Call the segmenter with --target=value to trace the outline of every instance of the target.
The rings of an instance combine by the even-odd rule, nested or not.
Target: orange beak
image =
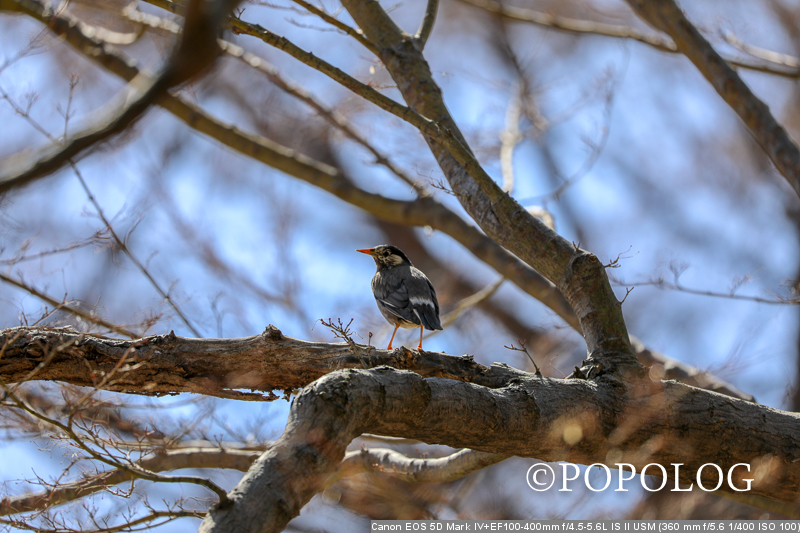
[[[368,249],[364,248],[366,249],[358,249],[355,251],[360,252],[369,255],[374,255],[374,249]]]

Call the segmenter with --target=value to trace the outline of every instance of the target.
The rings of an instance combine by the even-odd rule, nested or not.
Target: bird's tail
[[[428,308],[428,306],[424,306],[423,308],[418,310],[418,316],[422,325],[429,330],[441,330],[443,329],[440,322],[440,319],[432,308]]]

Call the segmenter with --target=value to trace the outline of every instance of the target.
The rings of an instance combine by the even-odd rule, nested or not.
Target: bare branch
[[[19,154],[6,160],[3,166],[13,169],[33,159],[34,163],[21,171],[13,170],[0,178],[0,193],[28,183],[58,170],[80,154],[96,144],[124,130],[137,120],[149,107],[155,98],[170,87],[187,79],[176,75],[185,68],[177,63],[187,58],[178,57],[178,51],[186,51],[186,45],[179,46],[162,74],[155,78],[142,74],[130,81],[129,88],[136,94],[119,108],[106,111],[105,116],[70,139],[65,139],[60,145],[47,150],[41,155],[36,156],[26,153]],[[42,8],[40,4],[19,0],[18,4],[22,11],[40,12]],[[202,17],[193,16],[191,18],[201,21]],[[195,29],[186,33],[195,36]]]
[[[436,125],[426,118],[405,106],[401,105],[370,86],[359,81],[350,75],[297,46],[287,39],[272,32],[257,24],[252,24],[237,18],[229,18],[226,26],[235,33],[249,35],[260,39],[264,42],[287,53],[301,62],[324,74],[351,91],[376,105],[382,109],[410,123],[418,128],[430,130],[431,133],[438,131]],[[150,4],[166,9],[174,13],[182,13],[183,9],[181,5],[170,0],[145,0]]]
[[[240,132],[234,128],[220,124],[194,105],[174,97],[166,104],[161,104],[189,126],[216,139],[229,147],[322,188],[383,220],[408,225],[430,226],[451,236],[508,279],[552,309],[580,332],[580,326],[574,313],[561,294],[544,281],[535,271],[497,246],[493,240],[488,238],[438,203],[428,197],[424,197],[413,203],[390,200],[380,196],[366,193],[354,186],[350,180],[315,179],[321,167],[326,169],[325,173],[337,175],[322,164],[311,165],[305,164],[309,159],[295,156],[291,166],[281,163],[286,152],[271,149],[275,144],[268,140]],[[674,369],[691,368],[659,354],[667,364],[666,379],[679,379],[686,374]],[[269,43],[280,39],[259,27],[236,20],[230,22],[257,35],[269,37]],[[178,5],[168,0],[151,0],[156,5],[177,13]],[[110,69],[120,75],[127,78],[133,74],[131,67]],[[89,49],[82,33],[73,45],[80,50]],[[289,52],[302,61],[307,60],[306,56],[296,55],[297,48],[288,47]],[[108,67],[108,59],[96,53],[89,57],[99,57],[103,65]],[[730,386],[724,390],[736,391],[736,387]],[[742,393],[745,400],[753,397]]]
[[[509,345],[504,345],[504,348],[514,351],[519,351],[524,353],[528,358],[531,362],[535,369],[536,375],[541,375],[541,371],[538,366],[533,357],[529,352],[525,344],[524,340],[520,339],[518,342],[520,346],[518,347],[514,346],[513,343]]]
[[[736,463],[753,464],[750,473],[740,468],[745,477],[760,479],[753,470],[770,462],[761,472],[770,480],[753,484],[750,494],[767,497],[793,505],[800,482],[800,462],[794,462],[800,442],[800,416],[763,407],[670,382],[657,383],[645,378],[620,395],[619,382],[600,379],[590,384],[583,380],[527,379],[499,390],[450,380],[424,379],[414,373],[385,368],[334,372],[304,390],[293,403],[286,431],[254,464],[230,495],[231,506],[210,511],[199,531],[278,532],[322,486],[341,461],[351,440],[364,432],[401,436],[459,447],[554,461],[581,463],[629,463],[638,469],[651,462],[674,463],[676,450],[692,449],[692,454],[681,454],[680,482],[694,483],[697,470],[708,461],[720,465],[724,472]],[[778,454],[762,459],[765,449]],[[709,423],[709,413],[713,413],[714,423]],[[781,466],[772,468],[773,459]]]
[[[43,492],[4,498],[0,503],[0,516],[10,515],[48,508],[79,499],[112,486],[120,484],[137,478],[132,471],[124,469],[114,469],[95,475],[87,476],[79,481],[58,484]],[[168,450],[155,453],[136,462],[136,468],[150,472],[160,472],[183,469],[210,468],[217,468],[247,471],[253,461],[261,455],[262,451],[250,450],[199,448],[183,448],[176,450]]]
[[[716,51],[689,20],[673,0],[627,0],[629,5],[646,21],[656,28],[670,35],[675,41],[678,50],[686,56],[709,82],[728,105],[737,113],[777,169],[789,183],[798,195],[800,195],[800,150],[784,128],[771,113],[768,106],[758,98],[742,80],[736,72]]]
[[[119,248],[123,251],[156,290],[165,302],[166,301],[191,332],[197,337],[203,337],[185,315],[178,305],[153,277],[150,273],[131,251],[124,240],[120,238],[109,221],[106,217],[101,206],[94,196],[76,165],[70,161],[70,164],[87,196]]]
[[[217,494],[220,503],[227,503],[227,493],[215,483],[208,479],[192,476],[166,476],[149,471],[133,463],[127,464],[107,453],[102,444],[95,440],[93,444],[98,445],[102,451],[97,450],[86,442],[85,438],[76,431],[73,424],[73,417],[74,413],[69,416],[66,424],[43,414],[26,403],[11,390],[5,381],[0,378],[0,387],[4,392],[3,398],[12,400],[5,405],[14,406],[42,421],[53,426],[65,434],[79,448],[89,456],[95,460],[127,472],[132,478],[165,483],[190,483],[202,486]],[[108,379],[113,372],[112,370],[97,386],[99,390],[109,384]],[[124,356],[118,363],[117,367],[125,360]],[[91,394],[95,391],[91,391],[87,394]]]
[[[167,87],[164,76],[154,79],[136,79],[131,82],[131,87],[139,88],[135,97],[121,108],[105,113],[104,117],[91,126],[59,145],[43,150],[37,156],[26,151],[4,158],[0,164],[11,171],[0,177],[0,193],[4,193],[14,188],[25,185],[47,175],[54,173],[93,146],[123,131],[136,121],[149,107],[157,95],[161,94]],[[17,171],[22,165],[26,168]]]
[[[638,371],[642,368],[634,357],[622,312],[600,262],[595,256],[574,246],[524,209],[515,199],[503,191],[486,172],[471,152],[443,100],[441,92],[422,53],[412,44],[377,2],[364,3],[353,0],[343,0],[343,4],[357,23],[380,49],[380,58],[395,81],[401,94],[417,113],[432,118],[438,129],[419,128],[462,205],[486,234],[539,272],[559,288],[578,316],[590,356],[586,364],[602,363],[607,371],[619,367]]]
[[[168,89],[190,79],[206,69],[217,57],[216,31],[223,14],[227,13],[230,0],[221,0],[211,3],[192,0],[186,16],[186,23],[179,43],[175,48],[161,74],[154,78],[142,72],[130,81],[129,88],[136,96],[127,95],[126,102],[104,113],[104,117],[74,136],[36,156],[26,153],[19,154],[4,161],[2,166],[13,169],[0,178],[0,193],[31,182],[58,170],[95,145],[123,131],[140,118],[155,100]],[[12,2],[16,3],[16,9],[37,16],[43,16],[46,8],[36,1],[18,0],[3,0],[0,9],[8,9],[4,4]],[[55,21],[63,21],[64,17],[54,17]],[[23,170],[15,170],[23,164],[27,167]],[[31,157],[34,162],[28,166]]]
[[[513,20],[532,23],[545,28],[579,34],[589,34],[616,38],[631,39],[665,52],[677,52],[677,48],[671,39],[654,33],[644,33],[628,26],[604,23],[596,21],[577,19],[529,9],[512,6],[493,0],[460,0],[466,3]]]
[[[731,384],[709,373],[668,357],[658,352],[650,351],[639,339],[631,338],[632,344],[636,352],[637,357],[643,365],[650,367],[649,372],[651,378],[656,380],[663,379],[675,380],[684,384],[752,402],[756,402],[756,398]]]
[[[780,53],[753,45],[742,41],[736,37],[734,33],[730,31],[721,32],[725,41],[743,52],[763,60],[778,64],[796,70],[800,69],[800,61],[797,57],[786,54]],[[736,64],[728,59],[728,62],[735,65]]]
[[[60,310],[64,311],[88,321],[89,322],[106,328],[110,331],[132,338],[137,338],[138,335],[126,329],[99,317],[78,307],[74,307],[64,300],[59,301],[43,292],[36,289],[20,280],[17,280],[9,276],[4,273],[0,272],[0,280],[23,290]]]
[[[352,37],[363,46],[373,53],[377,55],[377,50],[374,44],[368,40],[360,29],[355,29],[342,22],[328,13],[322,8],[314,5],[304,0],[291,0],[301,6],[310,12],[318,16],[323,20]]]
[[[800,297],[786,298],[778,296],[774,298],[767,298],[755,296],[737,294],[734,289],[728,292],[722,292],[697,289],[686,287],[679,283],[671,283],[661,278],[647,280],[627,282],[618,279],[613,280],[616,285],[623,286],[653,286],[661,289],[678,291],[696,295],[735,300],[740,300],[773,305],[800,305]]]
[[[221,40],[221,47],[227,53],[235,57],[242,59],[245,63],[262,72],[277,86],[288,94],[302,101],[317,112],[322,118],[341,131],[349,138],[367,149],[375,158],[375,163],[381,164],[401,179],[413,187],[417,194],[425,194],[424,189],[420,186],[419,181],[412,178],[401,168],[385,155],[379,151],[362,135],[356,131],[343,116],[323,104],[299,85],[282,77],[277,69],[264,60],[246,51],[240,47]]]
[[[24,252],[27,245],[20,250],[16,252],[12,258],[4,260],[0,260],[0,264],[6,265],[10,267],[23,262],[36,260],[53,255],[64,253],[97,244],[103,232],[98,232],[91,236],[62,247],[45,250],[35,253],[28,254]]]
[[[171,95],[164,95],[157,102],[192,128],[213,138],[231,148],[296,177],[314,184],[384,220],[408,225],[429,226],[449,235],[526,292],[543,302],[580,332],[580,326],[574,313],[559,291],[532,269],[498,246],[495,242],[429,197],[424,197],[414,202],[403,202],[368,193],[356,187],[348,180],[330,178],[337,176],[337,171],[277,145],[266,139],[239,131],[233,127],[221,124],[196,106]],[[82,33],[79,28],[67,26],[62,34],[67,42],[116,74],[126,79],[132,79],[139,72],[134,64],[115,50]],[[662,356],[668,362],[666,379],[679,379],[684,373],[673,374],[671,369],[686,366]],[[179,12],[179,6],[167,0],[152,0],[157,5],[173,12]],[[261,395],[247,395],[228,391],[235,397],[262,400]],[[61,28],[61,24],[50,24],[48,17],[38,17],[51,27]],[[258,34],[255,28],[242,23]]]
[[[120,238],[109,221],[106,217],[102,208],[92,193],[73,159],[69,158],[67,162],[74,172],[86,194],[105,226],[105,230],[112,236],[118,246],[142,273],[161,296],[170,306],[184,323],[196,337],[201,337],[200,333],[195,328],[181,310],[177,304],[160,286],[144,266],[131,251],[124,240]],[[0,93],[12,106],[16,112],[25,118],[39,131],[55,144],[59,143],[54,137],[29,116],[31,115],[20,106],[0,87]],[[65,117],[65,138],[67,125],[69,121],[69,105]],[[70,85],[70,105],[72,100],[72,90],[75,85]]]
[[[425,196],[413,202],[395,200],[360,189],[333,167],[316,161],[265,138],[240,131],[233,126],[222,123],[210,116],[197,106],[170,94],[164,94],[156,102],[192,128],[247,156],[316,186],[386,221],[415,226],[429,226],[450,236],[529,294],[543,302],[576,329],[580,328],[575,314],[560,292],[537,272],[517,259],[488,237],[430,196]],[[50,24],[51,16],[43,12],[35,17],[50,27],[62,28],[66,41],[92,59],[124,79],[132,79],[140,72],[134,63],[112,48],[83,33],[78,25]],[[165,0],[157,0],[160,5]]]
[[[126,521],[122,524],[115,526],[101,527],[97,529],[82,529],[78,530],[71,528],[61,528],[57,527],[51,528],[33,527],[24,521],[0,519],[0,524],[4,524],[24,530],[32,530],[38,533],[74,533],[78,531],[82,533],[111,533],[126,532],[147,531],[152,528],[161,526],[179,518],[190,517],[200,518],[203,514],[196,511],[192,511],[176,509],[177,510],[151,510],[151,512],[144,516]],[[134,529],[142,524],[148,527],[140,529]],[[153,522],[161,518],[165,519],[153,524]]]
[[[317,112],[327,121],[342,132],[349,138],[366,148],[375,158],[375,162],[384,166],[404,181],[411,185],[419,193],[423,192],[418,181],[413,180],[405,171],[391,161],[388,157],[381,153],[363,136],[352,127],[343,116],[323,104],[301,86],[283,77],[276,68],[265,60],[228,41],[218,40],[223,51],[265,74],[271,82],[290,95],[302,101]],[[127,14],[129,19],[177,34],[180,29],[178,25],[151,15],[130,9]],[[301,0],[294,1],[310,10],[319,9]],[[363,36],[359,30],[358,35]]]
[[[416,44],[419,49],[423,50],[433,29],[438,9],[439,0],[427,0],[426,10],[420,27],[415,37]]]
[[[534,24],[549,29],[584,35],[594,35],[619,39],[630,39],[662,51],[672,53],[679,53],[678,48],[673,40],[658,34],[642,32],[633,27],[567,17],[508,5],[492,0],[460,0],[467,3],[510,19]],[[746,69],[793,79],[800,77],[800,66],[796,58],[756,47],[739,41],[729,32],[723,36],[731,44],[764,62],[755,62],[733,57],[725,57],[726,61],[735,66]]]
[[[102,386],[105,390],[148,395],[157,395],[190,392],[218,397],[260,401],[278,399],[271,390],[296,390],[339,368],[363,368],[367,361],[354,355],[348,344],[308,342],[284,336],[275,326],[269,326],[262,335],[237,339],[191,339],[168,334],[128,341],[75,332],[67,328],[16,328],[0,331],[0,346],[6,346],[0,361],[0,378],[9,383],[22,381],[39,363],[47,346],[67,346],[52,362],[36,374],[36,380],[56,380],[81,386],[100,387],[98,376],[109,374],[124,356],[131,362],[122,368],[113,381]],[[478,382],[487,386],[499,386],[515,376],[528,374],[504,365],[485,366],[475,363],[472,358],[429,352],[419,353],[404,349],[389,351],[357,344],[360,351],[370,353],[369,367],[385,365],[411,369],[423,375]],[[236,389],[252,389],[270,394],[240,392]]]
[[[501,146],[500,153],[500,161],[503,178],[502,190],[512,194],[514,187],[514,178],[513,155],[515,147],[525,138],[519,128],[519,124],[522,114],[522,94],[523,88],[521,83],[516,89],[509,100],[505,118],[505,129],[500,135]]]
[[[464,449],[445,457],[429,459],[412,459],[394,450],[385,448],[366,448],[361,450],[348,452],[334,474],[325,482],[326,487],[342,477],[371,472],[389,474],[411,482],[440,483],[457,480],[473,472],[503,461],[511,456]]]
[[[323,484],[327,487],[343,478],[363,473],[382,473],[398,477],[410,482],[431,483],[440,483],[457,480],[475,471],[505,460],[508,456],[464,449],[445,457],[429,459],[412,459],[394,450],[385,448],[367,448],[348,452],[333,474]],[[225,448],[203,448],[191,447],[154,452],[135,463],[137,467],[152,472],[205,468],[228,469],[246,472],[252,464],[267,449],[249,450]],[[5,516],[41,510],[57,506],[135,479],[128,470],[114,469],[98,474],[87,476],[78,481],[57,484],[45,491],[4,498],[0,503],[0,516]]]
[[[500,279],[474,294],[463,299],[458,302],[454,310],[442,317],[441,322],[442,326],[446,328],[457,320],[463,313],[485,301],[491,297],[505,280],[502,276]]]

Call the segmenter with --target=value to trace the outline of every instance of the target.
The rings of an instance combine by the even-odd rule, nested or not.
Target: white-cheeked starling
[[[417,350],[422,350],[422,339],[423,329],[434,330],[442,330],[439,315],[439,306],[434,288],[424,273],[415,267],[401,250],[392,245],[381,245],[367,249],[358,249],[357,251],[372,256],[377,266],[377,271],[372,280],[372,291],[379,309],[384,318],[395,327],[387,349],[391,350],[394,337],[398,328],[420,328],[420,342]]]

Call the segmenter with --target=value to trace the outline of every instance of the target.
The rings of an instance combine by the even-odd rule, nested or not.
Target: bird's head
[[[380,245],[375,247],[366,249],[359,249],[355,251],[367,254],[373,257],[378,268],[389,268],[402,265],[411,265],[410,261],[400,249],[394,246],[388,245]]]

